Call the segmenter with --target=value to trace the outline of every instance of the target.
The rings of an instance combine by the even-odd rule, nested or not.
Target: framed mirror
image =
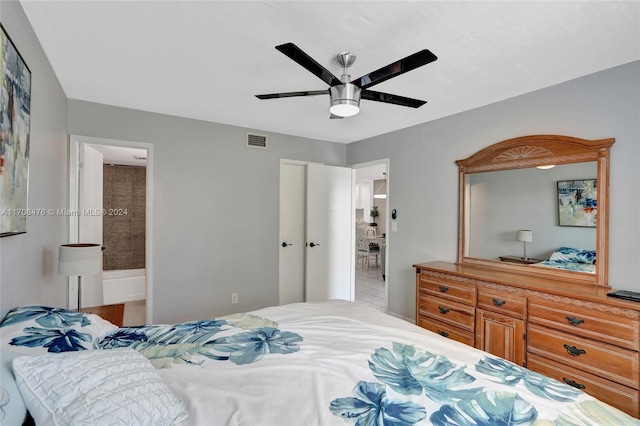
[[[472,264],[529,275],[543,276],[578,283],[608,287],[608,226],[610,149],[616,139],[588,140],[558,135],[533,135],[506,140],[487,147],[465,159],[456,161],[459,168],[459,228],[457,263]]]

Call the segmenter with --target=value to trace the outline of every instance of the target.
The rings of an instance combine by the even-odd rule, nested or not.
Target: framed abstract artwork
[[[0,236],[7,236],[26,232],[26,219],[29,214],[27,207],[30,122],[31,73],[29,69],[2,25],[0,25],[0,76],[1,80],[0,95]]]
[[[597,219],[597,179],[587,179],[585,180],[570,180],[557,182],[558,211],[559,225],[562,226],[587,227],[596,227]]]

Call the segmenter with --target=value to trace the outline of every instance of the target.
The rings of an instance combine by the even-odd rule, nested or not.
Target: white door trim
[[[390,212],[389,193],[387,192],[388,196],[387,199],[385,217],[386,218],[385,227],[387,235],[386,245],[385,268],[385,311],[387,311],[388,303],[389,274],[390,256],[388,255],[389,251],[389,243],[392,230],[390,226]],[[369,167],[383,164],[386,165],[386,178],[387,182],[386,187],[388,192],[392,175],[389,173],[390,165],[390,158],[385,158],[361,163],[352,164],[348,166],[355,170],[357,175],[357,169]],[[353,197],[353,204],[356,205],[356,194],[354,190]]]
[[[69,192],[69,200],[68,207],[70,212],[77,212],[79,204],[78,196],[79,192],[79,154],[80,144],[106,145],[131,148],[146,149],[147,153],[146,176],[146,217],[145,260],[146,282],[146,317],[144,321],[148,324],[153,323],[153,206],[153,144],[140,142],[109,139],[76,135],[69,135],[69,172],[68,176]],[[69,243],[78,243],[78,216],[68,215],[68,237]],[[68,300],[69,306],[76,304],[77,284],[77,278],[70,278]]]

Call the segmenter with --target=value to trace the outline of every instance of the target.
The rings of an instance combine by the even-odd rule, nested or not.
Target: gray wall
[[[389,157],[389,207],[398,211],[398,232],[389,232],[389,254],[391,267],[388,272],[388,307],[391,312],[410,317],[415,316],[415,274],[412,264],[434,260],[455,261],[457,250],[457,204],[458,178],[455,160],[465,158],[488,145],[514,137],[533,134],[561,134],[590,139],[616,137],[611,156],[610,195],[610,284],[617,288],[640,291],[640,201],[638,186],[640,179],[640,62],[635,62],[514,98],[427,123],[347,145],[347,164],[355,164]]]
[[[308,140],[270,133],[270,150],[251,150],[244,147],[246,129],[77,101],[68,102],[18,2],[1,1],[0,18],[32,72],[32,103],[29,197],[29,208],[65,208],[67,204],[67,134],[71,134],[154,143],[155,321],[169,322],[253,309],[278,303],[278,182],[280,157],[342,165],[389,158],[389,208],[398,210],[398,232],[389,232],[389,311],[413,318],[415,306],[415,275],[412,263],[434,260],[455,261],[457,246],[457,170],[454,160],[467,157],[487,145],[516,136],[540,133],[564,134],[592,139],[616,137],[612,151],[610,235],[610,281],[613,287],[640,291],[640,199],[637,186],[640,181],[640,62],[636,62],[494,104],[349,145]],[[56,275],[57,245],[66,242],[66,217],[28,217],[28,233],[0,239],[0,312],[3,316],[9,308],[26,303],[44,303],[55,306],[67,306],[66,278]],[[240,304],[229,304],[231,292],[239,292]]]
[[[171,322],[222,315],[278,304],[279,171],[281,158],[318,162],[334,165],[346,165],[346,145],[267,133],[269,146],[266,150],[245,147],[247,129],[237,127],[115,107],[69,99],[69,134],[153,143],[154,209],[153,286],[153,322]],[[240,303],[231,306],[230,293],[238,293]]]
[[[30,144],[28,209],[66,208],[67,162],[67,99],[18,1],[1,1],[0,6],[0,20],[30,69],[32,76]],[[67,291],[66,278],[57,275],[57,246],[66,242],[66,221],[64,217],[48,216],[27,216],[27,233],[0,238],[0,316],[4,316],[10,308],[26,303],[47,303],[54,306],[67,306]]]

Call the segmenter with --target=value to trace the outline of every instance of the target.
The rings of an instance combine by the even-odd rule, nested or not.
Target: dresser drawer
[[[476,301],[476,290],[474,286],[468,285],[453,281],[453,279],[444,275],[433,276],[426,271],[420,273],[419,286],[420,292],[425,293],[471,305],[475,305]]]
[[[418,325],[426,329],[439,334],[443,336],[470,346],[474,347],[474,337],[473,332],[465,331],[457,327],[438,321],[437,321],[425,316],[420,316]]]
[[[478,307],[487,310],[503,314],[520,319],[526,319],[526,311],[527,301],[526,297],[514,295],[504,292],[483,288],[478,289],[477,299]]]
[[[639,384],[638,353],[633,351],[617,347],[604,343],[578,337],[574,335],[544,328],[529,323],[528,334],[528,353],[536,354],[556,361],[564,365],[585,371],[601,377],[606,378],[638,390]]]
[[[419,315],[425,315],[437,320],[456,326],[468,331],[473,332],[475,327],[475,307],[442,298],[421,294],[420,296]]]
[[[583,306],[578,309],[570,304],[533,299],[529,301],[528,314],[529,322],[538,324],[577,334],[582,337],[598,340],[637,351],[639,344],[640,322],[636,319],[629,318],[619,314],[599,310],[595,307]]]
[[[528,357],[527,365],[529,369],[573,386],[635,417],[639,417],[639,408],[638,391],[634,389],[624,386],[586,372],[544,358],[536,355],[530,354]]]

